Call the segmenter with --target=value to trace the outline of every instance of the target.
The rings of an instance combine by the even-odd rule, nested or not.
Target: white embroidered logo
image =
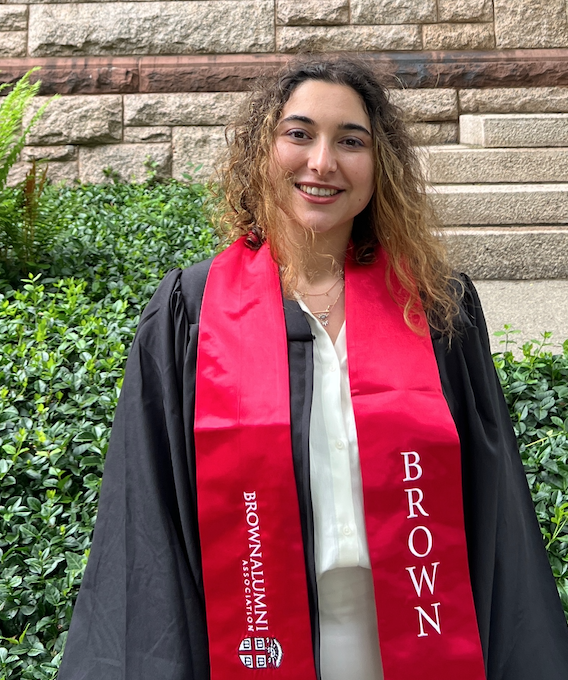
[[[247,637],[242,640],[239,647],[239,658],[245,667],[253,669],[277,668],[281,665],[283,654],[282,647],[276,638],[272,637]]]

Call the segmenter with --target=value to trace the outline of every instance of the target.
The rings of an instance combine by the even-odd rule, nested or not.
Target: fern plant
[[[8,174],[18,159],[32,127],[42,115],[52,98],[39,107],[26,126],[22,125],[26,110],[39,89],[41,82],[31,83],[31,76],[39,68],[33,68],[14,85],[12,90],[0,99],[0,270],[0,277],[9,279],[32,271],[45,254],[48,247],[54,240],[59,230],[58,221],[50,222],[47,218],[43,198],[46,176],[45,170],[39,173],[34,161],[22,185],[14,189],[7,187]],[[11,85],[7,83],[0,86],[0,92]]]
[[[39,167],[34,159],[23,183],[10,192],[4,203],[10,214],[10,219],[4,221],[3,231],[5,244],[0,244],[0,259],[6,280],[14,282],[30,273],[35,273],[48,263],[49,253],[64,224],[49,195],[49,190],[46,185],[47,173],[47,166]]]
[[[22,130],[24,115],[26,110],[39,89],[41,82],[30,83],[31,75],[40,68],[36,67],[26,73],[14,86],[10,93],[4,96],[0,108],[0,193],[5,189],[8,175],[10,170],[17,160],[24,146],[28,134],[32,127],[43,114],[47,106],[54,98],[43,104],[33,116],[26,127]],[[0,85],[0,92],[11,86],[9,82]]]

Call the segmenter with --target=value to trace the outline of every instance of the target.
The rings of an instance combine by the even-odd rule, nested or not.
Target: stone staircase
[[[433,199],[438,209],[452,259],[457,267],[476,279],[503,280],[568,279],[568,114],[480,114],[460,116],[460,145],[424,147],[427,172],[432,186]]]

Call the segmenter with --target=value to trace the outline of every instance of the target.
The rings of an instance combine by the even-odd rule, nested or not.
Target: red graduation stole
[[[272,675],[283,680],[315,680],[303,546],[291,449],[287,339],[278,270],[266,245],[253,252],[240,240],[214,259],[206,285],[200,317],[196,385],[195,430],[198,511],[212,680],[237,680]],[[435,680],[484,680],[485,673],[470,583],[464,529],[459,440],[441,386],[430,336],[419,336],[407,327],[400,308],[386,288],[386,257],[382,253],[372,266],[346,261],[346,325],[351,389],[358,436],[368,542],[373,574],[380,644],[385,680],[415,680],[417,676]]]

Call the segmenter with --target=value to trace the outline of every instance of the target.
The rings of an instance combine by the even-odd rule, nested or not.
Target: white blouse
[[[358,566],[370,568],[364,517],[362,487],[357,437],[349,383],[345,323],[341,329],[334,346],[328,334],[302,301],[300,305],[306,315],[314,337],[314,381],[309,440],[310,450],[310,478],[314,520],[315,542],[315,560],[318,577],[326,571],[337,568]]]

